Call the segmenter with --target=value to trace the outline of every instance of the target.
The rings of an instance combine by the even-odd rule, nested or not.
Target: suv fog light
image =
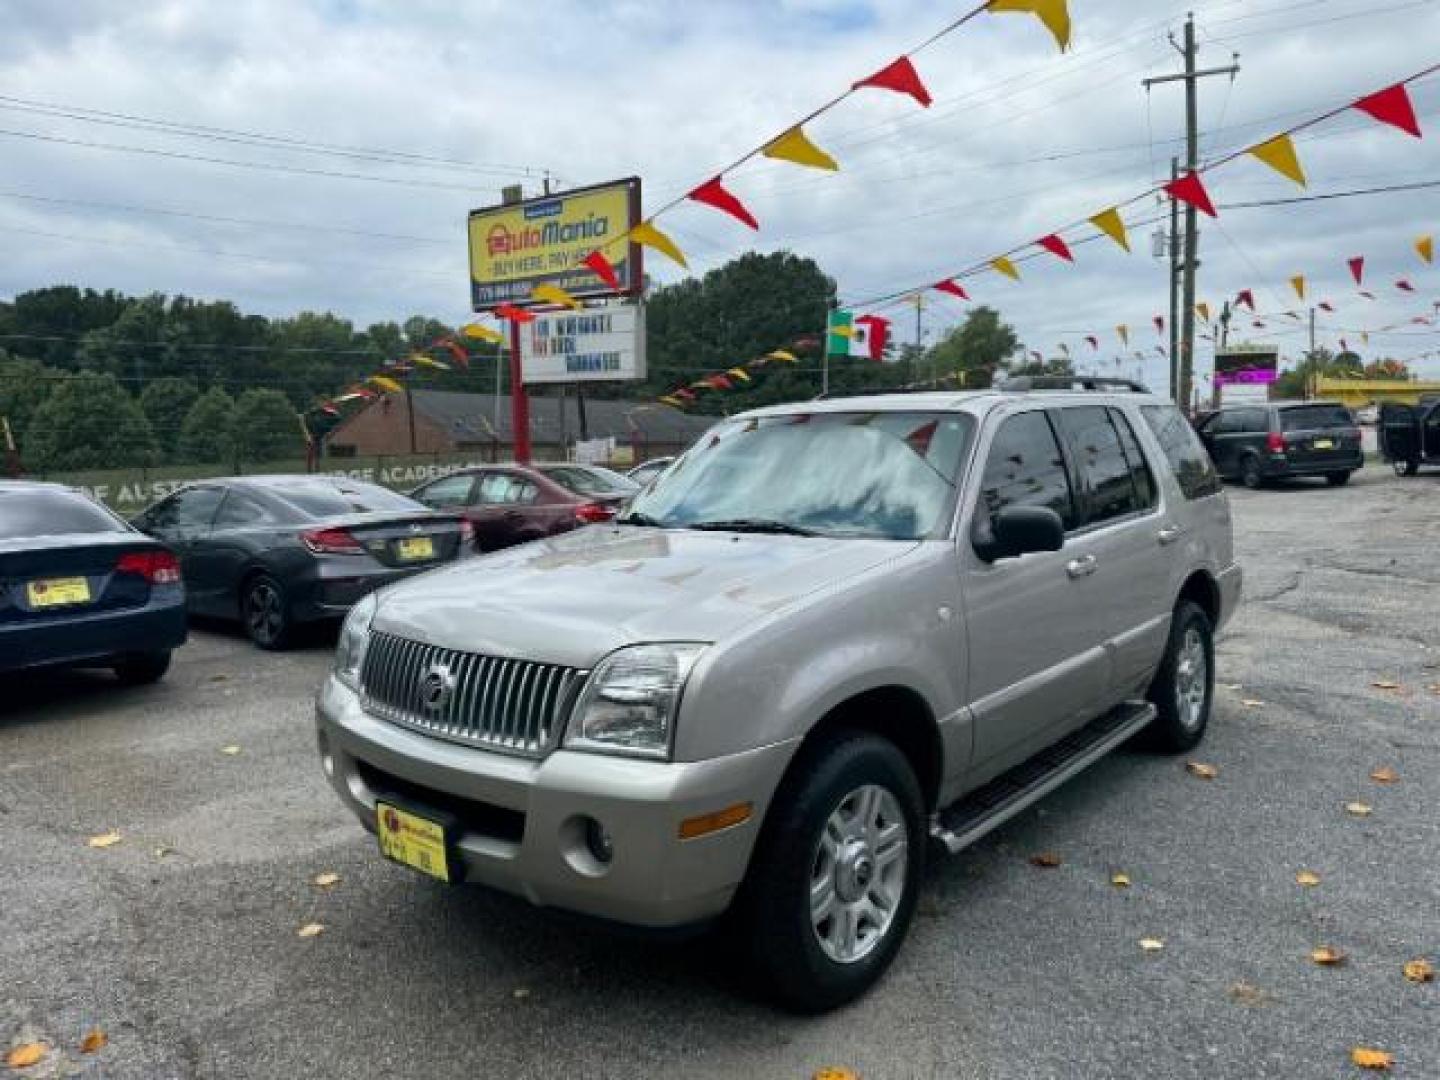
[[[609,864],[613,858],[614,852],[612,836],[597,819],[589,818],[586,823],[585,836],[587,848],[596,861],[602,864]]]

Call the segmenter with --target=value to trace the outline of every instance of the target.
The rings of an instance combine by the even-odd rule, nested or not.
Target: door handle
[[[1078,579],[1090,576],[1095,572],[1098,566],[1098,561],[1094,555],[1088,555],[1072,560],[1066,565],[1066,571],[1071,579]]]
[[[1185,532],[1184,528],[1178,525],[1171,524],[1164,527],[1158,532],[1157,539],[1162,546],[1168,546],[1176,542],[1182,538]]]

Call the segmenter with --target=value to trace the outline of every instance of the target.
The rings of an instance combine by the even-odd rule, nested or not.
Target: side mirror
[[[1000,510],[988,527],[983,525],[974,545],[977,553],[984,560],[990,563],[1031,553],[1060,551],[1064,546],[1065,530],[1063,521],[1054,510],[1044,507],[1011,506]]]

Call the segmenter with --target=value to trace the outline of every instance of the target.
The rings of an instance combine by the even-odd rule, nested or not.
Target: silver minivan
[[[1233,559],[1230,508],[1205,451],[1177,409],[1137,387],[1078,379],[1071,387],[867,397],[764,408],[720,422],[639,496],[622,519],[456,565],[383,590],[350,613],[317,705],[320,758],[334,787],[389,858],[444,881],[484,884],[553,907],[647,928],[675,928],[721,921],[749,958],[759,986],[787,1008],[818,1012],[854,998],[875,982],[897,953],[912,917],[927,853],[961,850],[1133,735],[1171,753],[1192,748],[1206,732],[1214,686],[1213,637],[1237,607],[1242,576]]]

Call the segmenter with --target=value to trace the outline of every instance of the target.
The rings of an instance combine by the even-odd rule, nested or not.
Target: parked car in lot
[[[1427,395],[1422,397],[1416,405],[1398,402],[1387,402],[1381,407],[1378,437],[1380,452],[1400,477],[1411,477],[1416,475],[1422,465],[1440,465],[1440,396]]]
[[[79,491],[58,484],[0,480],[0,673],[52,666],[110,667],[123,684],[157,682],[168,669],[171,653],[186,640],[185,602],[178,561],[169,549],[133,529],[115,514]]]
[[[1322,476],[1333,486],[1344,485],[1364,463],[1361,433],[1350,410],[1340,403],[1310,401],[1227,406],[1207,416],[1198,426],[1199,434],[1221,476],[1238,480],[1252,490],[1261,486],[1268,480],[1289,477]]]
[[[1168,752],[1195,747],[1209,723],[1214,681],[1213,636],[1237,607],[1242,573],[1233,560],[1229,503],[1192,428],[1171,404],[1146,393],[1089,380],[1094,392],[973,392],[835,400],[764,408],[721,422],[610,526],[586,529],[440,571],[361,602],[348,617],[316,705],[320,759],[336,791],[390,858],[445,881],[482,883],[551,906],[649,928],[687,927],[725,914],[761,985],[787,1007],[813,1012],[860,995],[889,965],[910,924],[930,843],[958,852],[1136,733]]]
[[[624,475],[642,488],[667,468],[676,459],[673,457],[659,457],[647,461],[628,471]]]
[[[635,481],[605,467],[572,463],[537,463],[534,467],[544,475],[576,494],[603,502],[608,505],[621,506],[634,497],[642,486]]]
[[[179,556],[191,613],[240,620],[249,636],[262,649],[284,649],[300,623],[341,618],[357,600],[379,586],[456,559],[471,548],[470,525],[456,515],[437,514],[414,500],[374,484],[320,475],[278,475],[213,479],[188,485],[135,517],[134,526],[168,544]]]
[[[502,464],[464,469],[416,488],[410,496],[429,507],[462,516],[473,528],[475,546],[484,553],[566,532],[585,525],[612,521],[626,498],[602,486],[600,495],[575,490],[556,479],[549,468]]]

